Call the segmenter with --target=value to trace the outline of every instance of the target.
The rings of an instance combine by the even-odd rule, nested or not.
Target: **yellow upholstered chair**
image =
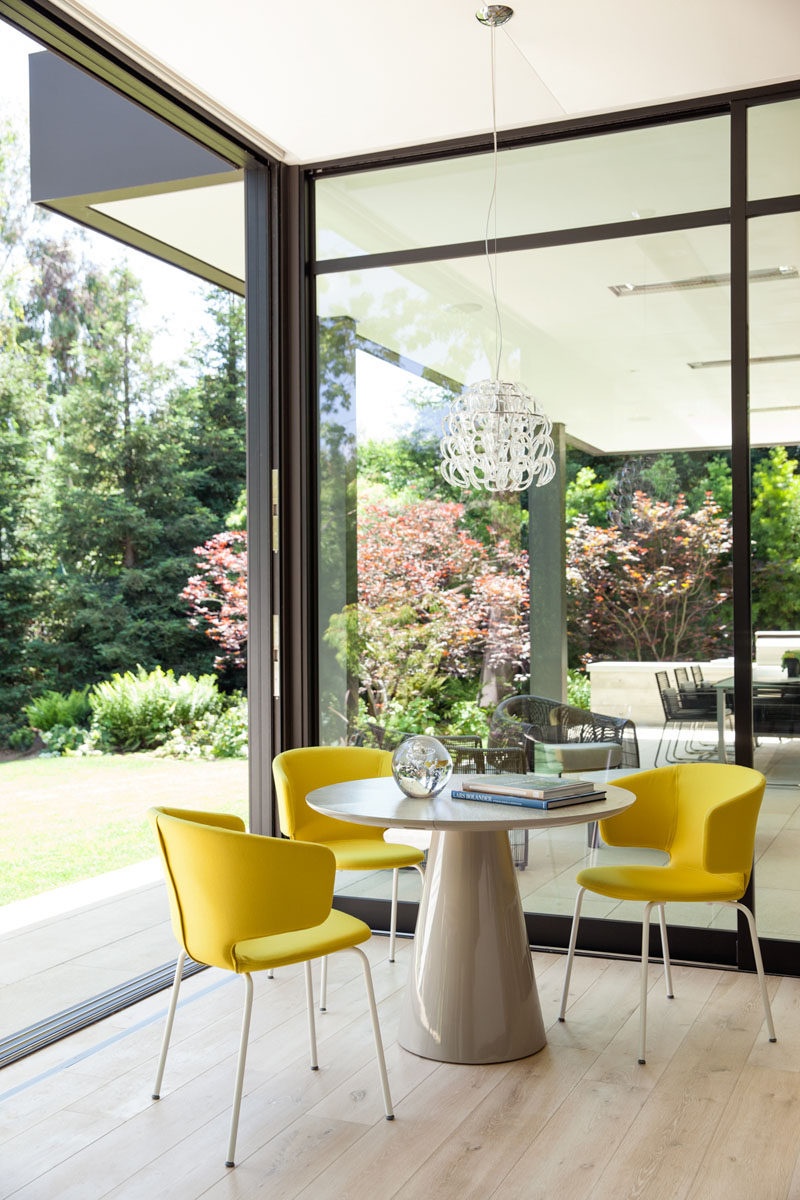
[[[185,957],[242,975],[246,991],[226,1166],[233,1167],[253,995],[251,972],[304,962],[312,1070],[318,1069],[310,960],[348,948],[359,954],[365,978],[387,1120],[394,1119],[368,959],[358,945],[371,938],[369,927],[355,918],[331,908],[336,863],[333,854],[323,846],[293,844],[284,840],[247,834],[238,816],[155,807],[151,812],[166,875],[173,929],[180,948],[152,1098],[159,1098]]]
[[[741,901],[750,880],[757,820],[765,785],[764,775],[749,768],[725,764],[693,763],[658,768],[615,780],[615,784],[636,794],[636,802],[623,813],[598,823],[602,840],[610,846],[650,847],[670,854],[666,865],[616,865],[589,867],[577,873],[578,890],[568,952],[559,1020],[564,1021],[582,901],[585,890],[619,900],[644,900],[642,940],[639,1063],[645,1063],[646,1011],[648,972],[649,921],[653,906],[658,908],[668,998],[673,997],[665,912],[666,902],[705,902],[731,905],[745,914],[749,927],[770,1042],[776,1040],[753,913]]]
[[[424,877],[421,865],[425,852],[414,846],[383,841],[383,828],[343,821],[315,812],[306,804],[306,795],[316,788],[360,779],[391,776],[391,752],[365,747],[336,747],[299,748],[283,752],[274,759],[273,766],[281,831],[295,841],[312,842],[328,846],[335,855],[337,870],[373,870],[387,868],[393,869],[389,959],[394,962],[395,952],[399,867],[415,866]],[[324,965],[321,1006],[324,1007]]]

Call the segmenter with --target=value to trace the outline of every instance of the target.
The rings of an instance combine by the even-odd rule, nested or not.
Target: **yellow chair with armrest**
[[[389,869],[393,870],[389,959],[394,962],[395,954],[399,867],[414,866],[424,878],[422,866],[424,851],[414,846],[383,841],[384,828],[339,820],[316,812],[305,803],[308,793],[323,786],[362,779],[391,776],[392,753],[368,747],[335,747],[308,747],[289,750],[278,755],[273,762],[273,773],[276,789],[280,826],[284,835],[296,841],[311,842],[328,846],[335,856],[337,870],[368,870]],[[325,1008],[325,963],[324,965],[320,1007]]]
[[[304,962],[312,1071],[318,1069],[310,960],[349,948],[359,956],[364,973],[386,1116],[394,1119],[368,958],[358,946],[370,939],[370,928],[353,916],[331,909],[336,864],[332,852],[322,846],[296,843],[244,833],[244,823],[236,816],[159,807],[150,810],[166,876],[173,930],[180,947],[152,1098],[159,1098],[186,954],[196,961],[240,974],[245,982],[245,998],[226,1165],[233,1167],[253,996],[252,972]]]
[[[745,914],[748,923],[770,1042],[776,1040],[753,913],[741,902],[748,885],[752,867],[756,826],[765,786],[764,775],[747,767],[710,763],[689,763],[663,767],[618,779],[615,784],[636,794],[637,800],[626,812],[599,822],[600,836],[607,845],[654,848],[669,853],[667,865],[614,865],[589,867],[577,873],[578,890],[570,939],[559,1020],[564,1021],[582,901],[585,890],[614,899],[645,901],[642,934],[639,1064],[645,1063],[646,1007],[648,975],[649,920],[653,907],[658,907],[668,999],[673,996],[664,904],[671,902],[704,902],[731,905]]]

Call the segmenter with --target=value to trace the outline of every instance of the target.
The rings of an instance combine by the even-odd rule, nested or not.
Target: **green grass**
[[[0,905],[150,858],[156,853],[155,839],[145,812],[154,805],[234,812],[247,819],[247,762],[241,759],[190,761],[158,758],[144,753],[84,758],[21,759],[0,765]]]

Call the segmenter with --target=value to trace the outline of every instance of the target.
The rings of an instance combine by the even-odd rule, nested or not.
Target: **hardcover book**
[[[531,774],[483,774],[464,777],[462,786],[465,791],[511,795],[536,799],[553,799],[562,797],[577,796],[594,790],[594,785],[588,781],[577,779],[565,781],[555,776]]]
[[[477,791],[465,788],[451,790],[451,798],[460,799],[548,810],[587,802],[605,800],[605,792],[592,789],[579,794],[546,798],[510,794],[506,793]]]

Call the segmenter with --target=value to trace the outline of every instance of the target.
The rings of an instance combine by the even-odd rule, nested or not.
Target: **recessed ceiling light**
[[[729,286],[731,279],[730,273],[704,275],[680,280],[641,284],[625,283],[609,286],[609,290],[617,297],[699,289],[712,287]],[[762,282],[797,278],[800,274],[795,266],[778,266],[780,267],[750,271],[749,276],[750,282]]]

